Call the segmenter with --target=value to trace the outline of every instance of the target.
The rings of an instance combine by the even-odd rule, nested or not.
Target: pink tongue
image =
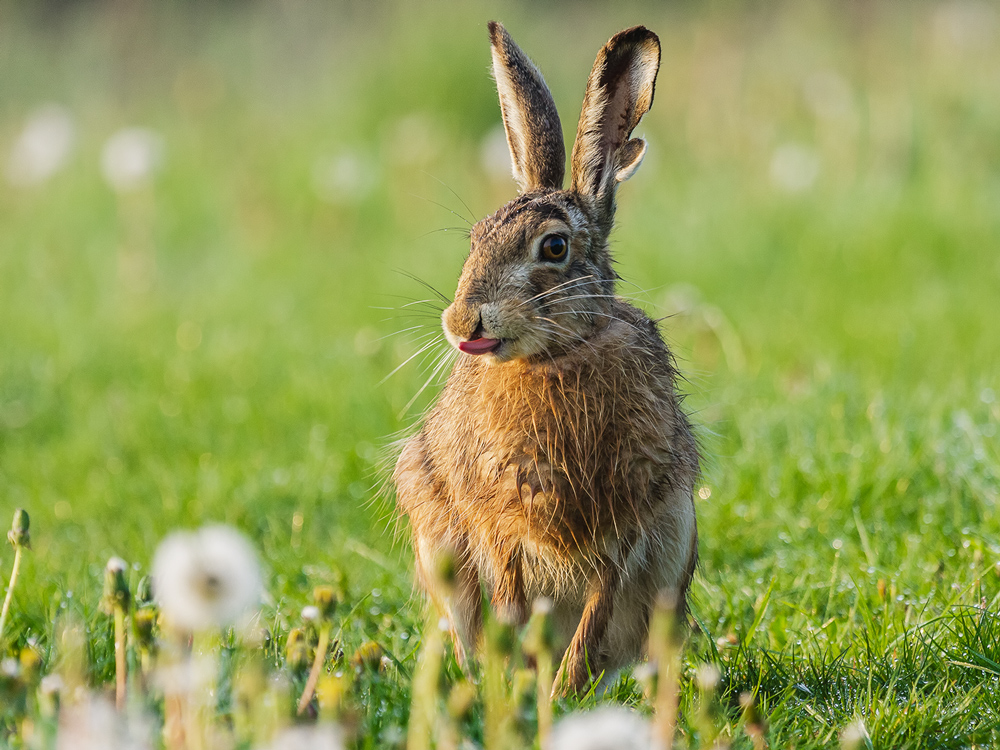
[[[459,343],[459,349],[463,352],[474,355],[484,354],[495,350],[501,343],[499,339],[480,338],[464,341]]]

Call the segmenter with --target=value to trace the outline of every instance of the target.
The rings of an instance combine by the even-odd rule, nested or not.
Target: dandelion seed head
[[[801,193],[812,187],[818,178],[820,171],[820,158],[816,150],[806,144],[790,143],[779,145],[773,153],[770,165],[770,175],[772,183],[777,187],[789,193]]]
[[[330,724],[321,724],[313,726],[300,726],[288,728],[278,733],[269,744],[265,745],[263,750],[341,750],[345,747],[343,731],[338,726]]]
[[[649,722],[636,713],[625,708],[608,706],[581,713],[569,714],[557,723],[553,729],[548,750],[648,750],[651,746],[651,730]]]
[[[145,128],[129,127],[117,131],[106,142],[102,150],[101,161],[102,174],[110,187],[120,192],[127,192],[135,189],[148,182],[161,165],[163,160],[164,145],[162,137],[154,131]]]
[[[59,105],[49,103],[31,114],[12,148],[8,158],[6,172],[8,180],[12,185],[25,186],[40,184],[60,170],[71,152],[75,139],[75,128],[72,117],[66,109]]]
[[[262,588],[259,564],[254,550],[240,533],[226,526],[209,526],[192,533],[180,532],[168,536],[157,550],[153,564],[154,593],[166,620],[177,628],[188,631],[202,631],[236,623],[259,603]]]

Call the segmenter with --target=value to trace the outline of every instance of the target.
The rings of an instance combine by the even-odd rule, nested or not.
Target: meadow
[[[624,294],[657,318],[678,359],[705,457],[697,504],[701,561],[692,594],[692,627],[682,655],[677,745],[755,747],[758,726],[769,748],[813,748],[854,742],[870,748],[997,746],[1000,741],[1000,114],[1000,12],[989,2],[703,4],[328,4],[291,0],[276,4],[14,3],[0,27],[0,275],[0,523],[22,507],[31,514],[31,535],[0,646],[0,660],[36,649],[42,675],[59,669],[63,628],[84,633],[85,683],[97,691],[114,691],[113,621],[99,609],[108,558],[123,557],[134,589],[169,532],[223,522],[246,534],[263,561],[266,669],[287,672],[285,641],[319,584],[343,587],[333,670],[372,641],[387,655],[385,669],[361,668],[342,697],[354,748],[403,746],[417,656],[426,638],[422,600],[412,593],[412,557],[385,481],[395,439],[414,430],[441,383],[433,368],[445,345],[422,282],[450,295],[469,245],[463,230],[514,196],[489,62],[486,21],[500,19],[547,76],[570,143],[593,56],[612,33],[640,22],[660,34],[663,56],[654,105],[639,129],[650,149],[642,168],[620,191],[614,246]],[[41,116],[63,141],[58,164],[39,167],[25,154],[25,130]],[[652,711],[637,679],[626,674],[608,695],[559,701],[556,714],[609,701]],[[0,696],[0,746],[23,747],[23,719],[42,710]],[[149,164],[115,167],[109,139],[136,127]],[[485,716],[478,696],[462,730],[481,743]],[[0,574],[5,592],[14,550],[2,548]],[[719,684],[705,688],[705,664],[718,668]],[[459,668],[446,660],[443,680],[459,681]]]

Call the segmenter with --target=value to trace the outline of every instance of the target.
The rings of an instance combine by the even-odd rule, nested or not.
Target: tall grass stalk
[[[15,586],[18,578],[22,554],[22,547],[16,547],[13,565],[6,594],[0,614],[0,641],[2,641],[4,630]]]
[[[427,750],[431,748],[437,712],[438,689],[441,661],[444,650],[443,632],[437,610],[431,605],[424,631],[424,643],[413,678],[411,711],[407,735],[407,750]]]
[[[11,529],[8,533],[8,540],[14,549],[15,553],[10,579],[0,616],[0,641],[1,643],[13,594],[18,578],[23,550],[30,547],[30,519],[28,513],[23,508],[17,508],[14,513]]]
[[[658,750],[668,750],[672,749],[678,712],[680,657],[679,649],[675,639],[676,623],[676,599],[672,592],[664,592],[658,598],[651,624],[649,641],[650,655],[657,665],[657,680],[654,704],[655,714],[653,730],[654,747]]]
[[[324,623],[321,627],[314,660],[306,683],[297,706],[297,714],[302,715],[310,703],[315,691],[329,647],[332,624]]]
[[[546,598],[542,598],[535,601],[531,618],[524,641],[524,652],[534,658],[536,666],[536,701],[539,745],[543,748],[547,746],[552,727],[553,649],[554,633],[551,619],[552,601]]]
[[[511,703],[509,685],[506,675],[506,669],[509,658],[512,654],[516,636],[513,627],[494,621],[488,623],[482,681],[484,694],[485,712],[484,745],[486,750],[507,750],[515,746],[512,735],[514,708]]]
[[[116,683],[116,708],[120,711],[125,710],[127,673],[126,658],[126,621],[125,612],[122,607],[116,607],[114,611],[115,643]]]

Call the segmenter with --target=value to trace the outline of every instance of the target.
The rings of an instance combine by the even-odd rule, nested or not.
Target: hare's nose
[[[444,316],[444,323],[447,330],[455,337],[461,339],[471,339],[476,337],[477,333],[482,327],[481,309],[477,304],[473,306],[456,303],[446,309]]]

